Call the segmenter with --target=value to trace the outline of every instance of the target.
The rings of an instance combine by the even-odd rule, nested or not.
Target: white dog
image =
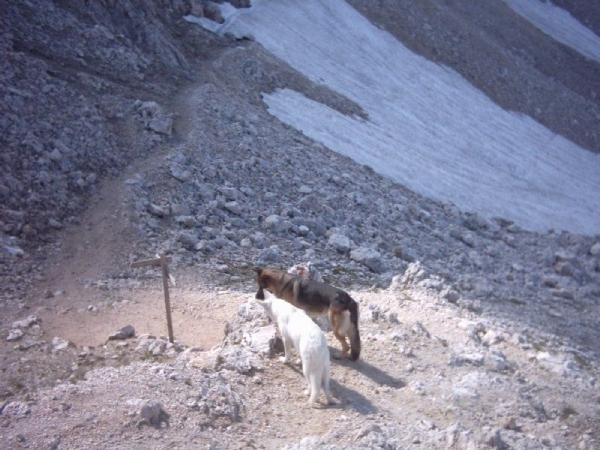
[[[329,405],[335,403],[329,391],[330,369],[330,355],[324,335],[317,325],[312,321],[304,311],[297,308],[285,301],[274,297],[270,297],[265,300],[257,302],[264,308],[267,315],[277,324],[283,339],[285,355],[279,359],[286,364],[290,361],[292,348],[296,348],[300,355],[303,373],[308,383],[309,405],[314,407],[322,385]]]

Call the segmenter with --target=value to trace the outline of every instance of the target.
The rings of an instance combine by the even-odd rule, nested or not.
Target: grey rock
[[[171,215],[180,216],[190,216],[191,212],[190,208],[187,204],[179,203],[174,203],[170,205],[170,213]]]
[[[164,216],[168,215],[168,211],[165,209],[157,205],[150,203],[148,206],[148,212],[153,215],[157,217],[164,217]]]
[[[198,236],[194,233],[186,232],[180,232],[177,237],[178,242],[180,242],[186,249],[191,250],[195,250],[199,244],[199,240]]]
[[[171,116],[165,114],[163,108],[155,102],[149,101],[141,104],[138,109],[138,112],[141,116],[148,129],[160,134],[171,135],[172,133],[173,120]]]
[[[572,263],[568,261],[560,261],[556,263],[555,268],[556,273],[561,276],[573,277],[575,275],[575,271],[574,267]]]
[[[325,443],[321,437],[315,436],[308,436],[303,438],[298,444],[287,444],[282,447],[281,450],[312,450],[322,448],[326,448]]]
[[[278,246],[272,246],[262,250],[259,254],[258,259],[264,262],[277,262],[281,260],[281,253]]]
[[[334,247],[337,251],[341,253],[345,253],[349,251],[351,247],[351,242],[349,238],[342,234],[338,233],[334,233],[329,237],[328,244]]]
[[[13,257],[23,257],[25,254],[24,250],[19,247],[14,246],[10,246],[4,245],[3,247],[2,245],[3,252]]]
[[[414,285],[430,277],[429,273],[425,269],[419,261],[409,264],[405,271],[403,275],[397,275],[393,277],[389,289],[392,291],[405,289],[407,286]]]
[[[416,257],[412,250],[404,246],[400,245],[395,245],[392,250],[393,250],[394,256],[403,260],[409,263],[412,263],[416,261]]]
[[[269,357],[273,357],[278,352],[282,349],[282,344],[281,340],[277,335],[277,331],[274,324],[270,324],[259,328],[249,334],[247,339],[249,347],[256,353]]]
[[[192,173],[188,170],[187,170],[176,164],[173,164],[170,168],[170,174],[176,179],[182,182],[185,182],[191,179]]]
[[[429,332],[423,325],[421,322],[417,321],[418,322],[415,322],[411,328],[411,331],[416,335],[423,337],[430,338],[431,336]]]
[[[459,366],[465,364],[471,364],[477,366],[481,366],[484,362],[485,357],[483,354],[475,352],[460,352],[455,354],[450,358],[449,365],[454,366]]]
[[[218,190],[225,198],[226,201],[236,201],[238,198],[238,190],[232,187],[220,187]]]
[[[240,215],[242,211],[241,207],[237,201],[231,201],[224,204],[224,208],[230,212],[235,215]]]
[[[379,252],[371,248],[360,247],[355,249],[350,252],[350,258],[364,265],[370,269],[374,272],[379,273],[385,271],[387,267]]]
[[[455,402],[460,402],[466,399],[472,400],[478,398],[479,396],[474,390],[462,387],[456,387],[452,389],[452,400]]]
[[[61,229],[63,228],[63,224],[57,220],[52,218],[48,221],[49,226],[55,229]]]
[[[382,431],[381,427],[379,425],[375,424],[369,424],[358,430],[354,436],[354,441],[356,441],[360,440],[366,436],[371,433],[381,433]]]
[[[63,351],[67,349],[69,347],[74,345],[70,342],[69,341],[59,337],[54,337],[51,341],[52,346],[55,351]]]
[[[441,298],[442,298],[451,303],[457,303],[457,302],[460,298],[460,294],[455,290],[451,288],[447,287],[441,290],[440,294]]]
[[[460,235],[460,240],[470,247],[475,247],[476,243],[475,237],[470,233],[464,233]]]
[[[277,215],[270,215],[265,219],[264,223],[264,227],[268,230],[274,233],[282,233],[288,230],[292,227],[292,223],[288,221]]]
[[[484,440],[485,444],[491,448],[501,450],[507,450],[511,447],[503,441],[501,434],[501,429],[495,429],[490,432]]]
[[[11,329],[8,333],[6,339],[9,343],[10,342],[16,341],[20,339],[24,336],[24,334],[22,330],[17,328],[18,329]]]
[[[192,228],[196,226],[197,226],[197,221],[195,217],[193,216],[177,216],[176,218],[175,216],[175,221],[179,224],[187,228]]]
[[[200,381],[200,386],[197,398],[191,403],[188,406],[199,411],[203,414],[202,425],[207,426],[209,425],[215,428],[224,428],[236,422],[240,421],[245,410],[245,405],[242,398],[221,375],[217,374],[203,375]]]
[[[135,337],[135,330],[133,326],[131,325],[126,325],[116,332],[111,334],[108,338],[110,340],[123,340]]]
[[[493,371],[502,372],[510,368],[510,366],[504,354],[497,350],[493,350],[485,360],[486,365]]]
[[[162,134],[169,136],[172,134],[173,128],[173,121],[172,117],[164,116],[159,117],[155,117],[149,120],[148,124],[148,128],[153,131],[157,133]]]
[[[31,410],[29,404],[25,402],[21,401],[14,401],[8,403],[2,408],[1,415],[3,416],[10,417],[16,419],[23,419],[31,415]]]
[[[27,318],[13,322],[12,327],[13,328],[27,328],[39,323],[43,322],[41,318],[37,316],[29,316]]]
[[[218,23],[223,23],[224,21],[221,11],[217,3],[210,1],[205,1],[203,4],[203,9],[204,17]]]
[[[144,404],[140,411],[140,415],[145,423],[152,426],[160,426],[161,423],[166,422],[168,423],[169,418],[169,414],[164,411],[162,404],[158,401],[154,400],[150,400]]]

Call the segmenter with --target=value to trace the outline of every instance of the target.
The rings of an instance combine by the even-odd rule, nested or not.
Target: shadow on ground
[[[393,376],[366,361],[361,359],[357,361],[351,361],[347,359],[338,359],[332,358],[333,363],[356,370],[369,378],[379,385],[395,388],[401,388],[407,385],[406,383],[400,379]]]

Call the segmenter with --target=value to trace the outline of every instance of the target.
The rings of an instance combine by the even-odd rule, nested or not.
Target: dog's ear
[[[262,273],[263,269],[259,267],[254,267],[253,269],[259,276]]]

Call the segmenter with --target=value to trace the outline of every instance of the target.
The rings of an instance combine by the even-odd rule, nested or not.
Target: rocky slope
[[[595,448],[600,438],[600,400],[597,389],[600,331],[600,242],[598,236],[580,236],[562,232],[530,233],[500,218],[490,221],[416,195],[310,140],[268,114],[260,93],[287,86],[346,114],[362,115],[359,105],[304,78],[251,42],[220,38],[181,19],[187,13],[214,15],[215,5],[196,2],[156,2],[141,7],[130,2],[93,2],[85,7],[60,3],[4,1],[0,7],[2,52],[2,170],[0,174],[3,365],[0,412],[4,448],[145,448],[235,447],[290,448]],[[352,4],[415,51],[453,67],[505,108],[521,111],[592,151],[598,152],[599,67],[530,27],[499,2],[403,2],[401,11],[391,2],[370,3],[353,0]],[[335,408],[312,411],[306,408],[300,371],[278,364],[276,334],[252,304],[254,264],[284,267],[310,259],[327,281],[349,290],[360,303],[365,352],[359,364],[333,361]],[[165,340],[160,279],[153,269],[131,269],[129,263],[160,253],[172,256],[171,272],[178,281],[173,290],[176,346]],[[138,337],[108,341],[109,334],[132,323]],[[584,2],[562,2],[563,7],[583,16]]]

